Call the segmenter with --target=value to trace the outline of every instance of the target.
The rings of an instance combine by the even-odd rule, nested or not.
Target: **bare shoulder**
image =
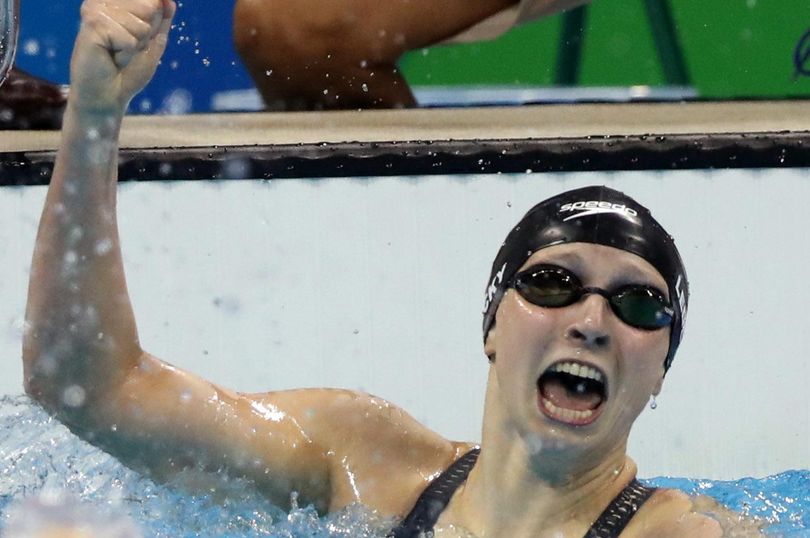
[[[317,438],[316,442],[326,450],[329,457],[333,510],[354,502],[360,502],[385,514],[400,515],[410,507],[429,480],[444,469],[472,445],[465,443],[451,442],[422,424],[398,406],[376,396],[361,392],[337,389],[302,389],[251,396],[259,401],[266,401],[299,418],[301,428]]]
[[[319,444],[334,454],[344,457],[360,457],[373,461],[383,458],[390,463],[415,467],[425,464],[432,466],[453,461],[470,444],[452,442],[422,424],[400,407],[382,398],[363,392],[341,389],[298,389],[250,396],[260,402],[266,401],[296,417],[303,429],[318,437]]]
[[[382,398],[362,392],[343,389],[310,388],[244,395],[253,401],[294,416],[304,431],[309,431],[318,436],[322,445],[332,450],[364,448],[367,443],[382,448],[394,443],[400,450],[403,443],[416,451],[425,446],[435,447],[449,444],[447,440],[420,423],[398,406]]]
[[[705,496],[690,496],[678,490],[670,489],[659,489],[644,505],[633,519],[622,536],[631,537],[654,537],[658,538],[687,536],[699,538],[730,537],[750,537],[763,535],[759,524]]]

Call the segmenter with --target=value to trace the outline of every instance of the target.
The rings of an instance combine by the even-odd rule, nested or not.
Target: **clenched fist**
[[[174,0],[85,0],[81,9],[81,28],[77,38],[71,62],[71,81],[70,98],[72,105],[85,112],[114,113],[123,113],[129,101],[150,80],[165,49],[173,15],[176,8]]]

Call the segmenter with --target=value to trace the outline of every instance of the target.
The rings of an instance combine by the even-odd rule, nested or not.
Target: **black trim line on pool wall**
[[[329,144],[222,146],[198,148],[167,148],[124,150],[120,152],[119,175],[121,181],[308,178],[454,174],[474,174],[640,170],[668,170],[722,168],[761,168],[810,167],[810,131],[799,132],[626,136],[597,136],[580,138],[390,142],[364,142]],[[41,152],[0,152],[0,186],[46,185],[51,175],[55,151]]]

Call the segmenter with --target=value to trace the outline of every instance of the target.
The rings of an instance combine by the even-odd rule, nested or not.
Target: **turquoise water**
[[[277,537],[281,538],[382,537],[392,524],[358,505],[321,519],[310,507],[295,507],[288,513],[273,506],[252,491],[249,485],[231,481],[227,487],[239,492],[220,503],[208,496],[181,493],[153,482],[124,467],[111,457],[77,438],[24,397],[1,397],[0,402],[0,493],[0,536],[23,520],[42,519],[43,502],[36,502],[56,492],[67,496],[69,512],[92,513],[102,534],[111,521],[127,520],[146,537]],[[655,485],[678,488],[690,493],[706,494],[734,509],[768,521],[767,535],[790,537],[810,537],[810,470],[790,471],[761,479],[745,478],[735,481],[714,481],[680,478],[656,478],[648,481]],[[115,536],[135,536],[124,533]]]

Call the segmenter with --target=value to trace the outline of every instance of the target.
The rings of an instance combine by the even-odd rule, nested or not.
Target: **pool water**
[[[145,537],[280,537],[299,538],[354,537],[383,537],[393,523],[360,506],[354,506],[321,519],[312,508],[294,506],[289,513],[271,505],[246,484],[231,480],[227,488],[238,488],[239,495],[228,495],[228,501],[217,501],[209,496],[183,493],[155,483],[124,467],[113,458],[76,437],[27,398],[0,396],[0,481],[0,535],[6,536],[7,526],[17,526],[31,508],[31,501],[57,492],[97,514],[99,525],[123,518],[130,519]],[[746,478],[735,481],[716,481],[682,478],[655,478],[648,481],[654,485],[677,488],[687,492],[709,495],[733,509],[768,521],[767,535],[789,537],[810,537],[810,470],[796,470],[760,479]]]

